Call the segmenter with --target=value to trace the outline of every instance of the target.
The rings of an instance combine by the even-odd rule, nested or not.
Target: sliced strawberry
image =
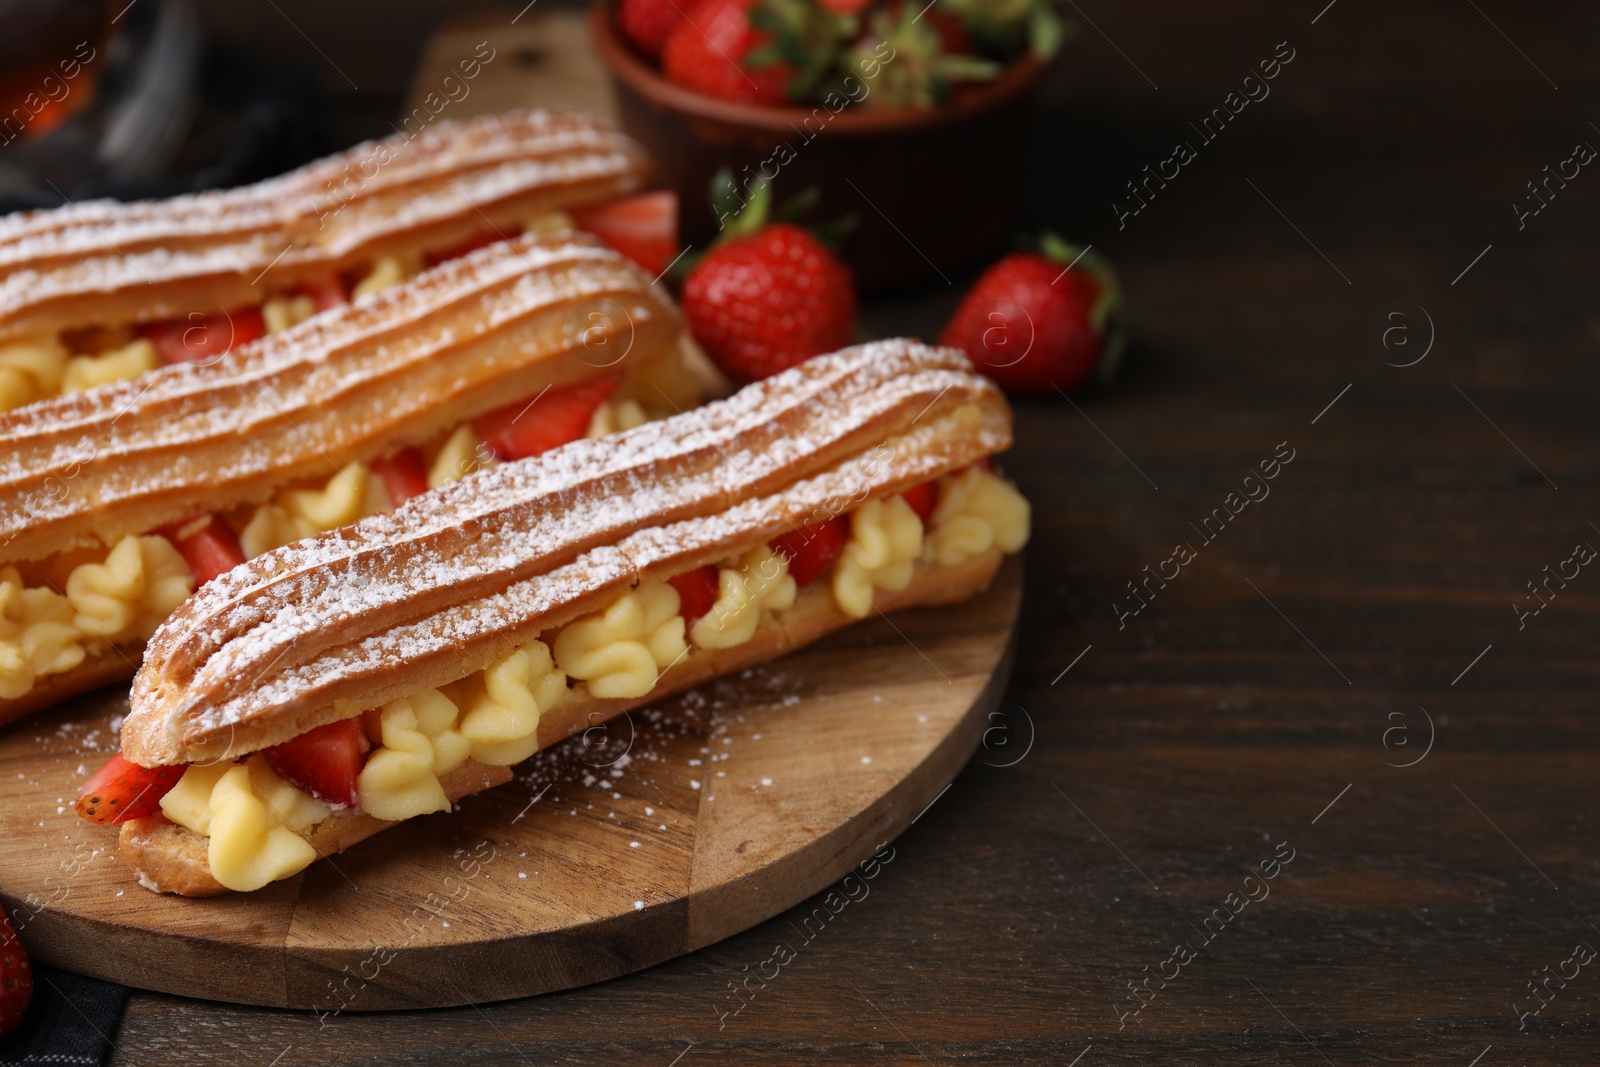
[[[578,228],[593,233],[613,249],[632,260],[653,276],[660,276],[678,253],[678,198],[675,192],[663,190],[572,211],[573,219]]]
[[[319,727],[266,751],[268,762],[280,776],[319,799],[332,804],[353,807],[358,804],[357,779],[363,767],[369,745],[363,727],[363,718],[358,716]]]
[[[531,399],[517,402],[484,414],[473,421],[473,428],[501,460],[512,460],[537,455],[583,436],[594,413],[621,381],[620,375],[613,374],[594,378],[572,385],[550,389]]]
[[[513,227],[500,230],[483,231],[449,247],[424,253],[424,261],[429,268],[444,262],[464,256],[476,250],[514,236],[520,233],[520,229]]]
[[[163,533],[178,549],[189,566],[197,587],[245,562],[246,556],[234,532],[218,515],[212,514],[205,519],[185,524]]]
[[[8,916],[0,909],[0,1036],[20,1028],[25,1019],[33,991],[33,979],[30,961]]]
[[[800,586],[807,586],[826,572],[842,552],[849,537],[849,524],[843,517],[808,524],[775,539],[771,543],[772,551],[788,559],[788,572]]]
[[[913,511],[925,522],[929,519],[937,505],[938,497],[938,492],[936,484],[930,481],[912,487],[901,494]]]
[[[338,273],[330,272],[322,277],[296,287],[296,292],[312,297],[318,311],[324,311],[350,302],[349,290]]]
[[[170,364],[189,362],[207,364],[231,350],[260,338],[266,333],[260,307],[238,308],[229,313],[207,316],[192,312],[187,318],[145,324],[138,329],[139,335],[152,341],[160,358]]]
[[[373,462],[369,465],[382,479],[391,501],[398,507],[413,497],[429,491],[428,477],[421,453],[416,448],[404,448],[393,454]]]
[[[88,821],[100,824],[116,824],[154,814],[159,808],[160,799],[176,785],[186,769],[186,765],[180,765],[144,768],[130,762],[119,753],[113,757],[87,780],[76,803],[77,813]]]
[[[713,565],[708,565],[667,580],[680,595],[680,615],[684,618],[686,627],[692,627],[694,623],[707,614],[718,598],[719,592],[718,568]]]

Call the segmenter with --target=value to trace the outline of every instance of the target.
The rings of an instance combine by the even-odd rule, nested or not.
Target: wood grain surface
[[[1581,140],[1600,147],[1600,23],[1590,5],[1443,0],[1113,4],[1078,0],[1080,32],[1045,91],[1017,213],[1018,232],[1053,227],[1112,256],[1139,313],[1136,342],[1113,389],[1019,407],[1019,446],[1007,463],[1037,508],[1016,674],[983,751],[895,847],[867,895],[806,941],[796,929],[821,896],[733,938],[627,978],[531,1000],[415,1014],[315,1016],[139,994],[116,1037],[118,1064],[844,1064],[1533,1065],[1593,1064],[1600,1030],[1600,973],[1552,983],[1539,1016],[1527,983],[1564,963],[1580,940],[1600,948],[1596,691],[1600,577],[1587,568],[1519,629],[1528,583],[1600,538],[1596,467],[1600,178],[1589,165],[1519,230],[1514,205]],[[935,334],[973,272],[941,263],[954,284],[865,308],[874,332]],[[1270,88],[1203,146],[1192,129],[1285,41],[1296,53]],[[1207,545],[1191,530],[1285,440],[1297,457]],[[1111,204],[1186,138],[1198,156],[1120,228]],[[1122,626],[1115,607],[1185,539],[1198,557]],[[1285,842],[1295,858],[1228,923],[1204,923]],[[1412,310],[1386,350],[1371,337],[1403,300],[1431,317],[1435,344],[1417,364],[1427,323]],[[1174,946],[1202,943],[1177,977],[1137,997],[1128,985],[1171,970]],[[781,942],[796,951],[775,979],[755,978]]]
[[[38,962],[165,992],[327,1013],[461,1005],[567,989],[635,971],[741,932],[840,880],[903,831],[943,789],[978,745],[1008,676],[1021,592],[1021,565],[1013,559],[985,594],[954,608],[901,611],[835,635],[822,644],[590,729],[518,767],[517,781],[462,801],[454,812],[405,823],[256,893],[190,900],[144,891],[115,853],[113,832],[81,822],[70,804],[85,773],[114,751],[113,719],[126,713],[127,699],[114,691],[96,694],[0,733],[0,893]]]

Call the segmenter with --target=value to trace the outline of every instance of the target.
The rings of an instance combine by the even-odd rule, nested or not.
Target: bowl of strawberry
[[[901,286],[928,280],[992,249],[1007,232],[1024,149],[1033,87],[1065,34],[1052,0],[821,0],[618,0],[594,4],[590,22],[597,51],[613,76],[623,128],[648,149],[683,204],[700,203],[709,180],[725,166],[746,196],[764,182],[786,197],[813,187],[822,190],[821,217],[855,216],[859,221],[843,252],[865,290]],[[716,236],[724,219],[686,211],[681,222],[684,243],[703,248]]]

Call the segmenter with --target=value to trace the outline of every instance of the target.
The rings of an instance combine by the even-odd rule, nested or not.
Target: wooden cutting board
[[[415,819],[258,893],[189,901],[144,891],[115,853],[113,831],[83,823],[72,810],[78,784],[113,751],[125,697],[100,693],[0,731],[0,893],[37,961],[145,988],[204,998],[323,1011],[416,1008],[513,998],[595,982],[653,965],[749,928],[830,885],[908,827],[941,792],[974,750],[1005,685],[1013,652],[1022,585],[1020,561],[1010,560],[989,592],[968,604],[881,616],[783,659],[596,728],[532,758],[509,785],[465,800],[456,812]]]

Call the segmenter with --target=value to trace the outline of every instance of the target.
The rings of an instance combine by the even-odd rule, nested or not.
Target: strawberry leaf
[[[1073,270],[1088,274],[1098,283],[1099,291],[1089,315],[1089,324],[1102,336],[1102,350],[1096,366],[1096,378],[1102,384],[1109,383],[1119,364],[1131,334],[1131,317],[1124,307],[1119,277],[1108,260],[1091,248],[1080,249],[1053,233],[1045,232],[1039,242],[1040,251],[1049,259]]]
[[[1102,350],[1095,369],[1095,380],[1102,386],[1109,385],[1114,377],[1124,354],[1132,332],[1131,327],[1130,316],[1123,314],[1112,319],[1108,331],[1103,335]]]
[[[1098,283],[1099,292],[1090,314],[1090,325],[1104,336],[1110,322],[1120,312],[1122,300],[1120,281],[1109,261],[1090,247],[1082,249],[1065,241],[1053,233],[1047,232],[1040,238],[1040,251],[1049,259],[1073,270],[1088,274]]]
[[[935,76],[947,81],[970,80],[988,80],[997,77],[1003,68],[999,63],[979,57],[962,55],[946,55],[936,58],[930,65],[930,69]]]
[[[820,189],[815,186],[810,186],[798,194],[790,198],[781,205],[773,216],[774,221],[787,222],[799,222],[814,210],[820,200]]]
[[[766,223],[771,213],[772,194],[769,181],[759,177],[745,186],[748,198],[741,194],[739,185],[728,167],[722,167],[713,178],[710,190],[711,209],[721,231],[718,241],[751,234],[760,230]]]
[[[859,222],[859,215],[853,213],[828,222],[805,227],[820,241],[832,248],[837,248],[849,234],[854,231]]]
[[[743,207],[744,203],[730,169],[722,166],[713,177],[710,188],[710,201],[713,215],[719,220],[719,225],[726,219],[736,216]]]
[[[1064,21],[1051,3],[1038,4],[1030,14],[1028,30],[1029,46],[1032,53],[1040,62],[1047,62],[1053,58],[1070,35],[1073,27]]]
[[[768,35],[770,40],[746,54],[745,62],[748,67],[771,66],[788,67],[792,72],[785,89],[792,100],[806,99],[821,77],[833,64],[842,42],[843,24],[807,0],[761,0],[748,13],[750,24]]]

